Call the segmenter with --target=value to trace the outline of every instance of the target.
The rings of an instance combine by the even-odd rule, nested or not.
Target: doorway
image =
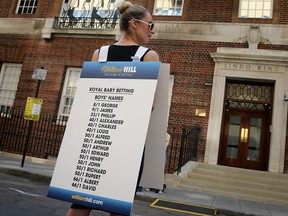
[[[270,140],[270,128],[272,104],[273,87],[273,83],[269,83],[245,81],[226,81],[225,102],[225,106],[223,118],[220,150],[219,159],[219,164],[229,166],[264,171],[268,170],[268,164]]]

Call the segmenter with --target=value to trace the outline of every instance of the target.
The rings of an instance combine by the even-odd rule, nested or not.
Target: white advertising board
[[[146,138],[145,149],[145,155],[144,166],[141,180],[140,185],[146,188],[152,188],[163,189],[164,180],[164,176],[166,156],[166,135],[167,131],[169,106],[168,102],[169,86],[169,79],[170,65],[162,63],[160,67],[160,71],[158,79],[154,101],[154,108],[151,114],[148,130]]]
[[[51,182],[48,191],[48,197],[62,200],[109,212],[125,215],[130,215],[132,206],[143,152],[146,139],[161,62],[108,62],[104,63],[94,62],[85,62],[83,68],[72,108]],[[163,172],[163,168],[157,171],[157,173]]]

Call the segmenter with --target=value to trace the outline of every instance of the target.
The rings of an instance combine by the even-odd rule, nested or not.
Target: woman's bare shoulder
[[[144,61],[159,61],[159,56],[157,52],[153,50],[149,50],[144,57]]]
[[[99,55],[99,49],[98,49],[96,50],[95,50],[92,57],[92,61],[98,61]]]

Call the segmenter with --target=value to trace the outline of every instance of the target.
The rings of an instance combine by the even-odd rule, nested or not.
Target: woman
[[[122,34],[118,42],[114,44],[109,46],[103,47],[95,51],[92,58],[92,61],[131,61],[136,58],[141,61],[159,61],[159,55],[154,51],[150,49],[141,49],[144,50],[139,56],[135,56],[141,44],[147,44],[150,38],[154,33],[153,29],[154,25],[151,15],[147,9],[141,6],[132,3],[128,1],[124,1],[118,6],[118,10],[120,14],[119,24]],[[92,209],[82,206],[72,204],[66,216],[88,216]],[[141,170],[139,174],[138,183],[141,175]],[[110,213],[111,216],[116,215],[114,214]]]
[[[120,15],[119,23],[120,29],[122,33],[121,37],[119,41],[109,47],[109,49],[107,61],[131,61],[131,56],[133,56],[138,48],[142,44],[147,44],[150,38],[154,33],[153,29],[154,25],[151,15],[146,8],[133,4],[128,1],[124,1],[118,8]],[[144,54],[143,61],[159,61],[159,57],[157,53],[153,50],[149,50]],[[98,61],[99,55],[99,50],[96,50],[93,55],[92,61]]]

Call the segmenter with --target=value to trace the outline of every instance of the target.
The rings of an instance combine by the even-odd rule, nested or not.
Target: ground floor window
[[[59,112],[58,117],[60,121],[62,121],[66,122],[68,119],[70,114],[74,99],[77,88],[78,83],[80,78],[81,68],[77,68],[69,67],[66,72],[65,80],[62,92],[62,96],[61,98]]]
[[[17,89],[22,66],[21,64],[14,64],[4,63],[1,68],[0,77],[0,101],[1,113],[8,113],[13,106]]]

